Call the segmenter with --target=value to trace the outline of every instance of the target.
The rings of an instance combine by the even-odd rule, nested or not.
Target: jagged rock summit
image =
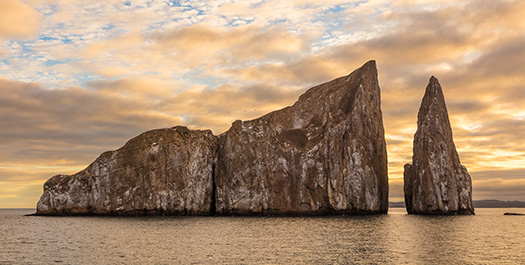
[[[380,105],[380,92],[375,61],[370,61],[351,74],[312,88],[302,95],[294,105],[268,114],[255,120],[234,122],[232,128],[220,136],[219,160],[217,167],[216,181],[217,191],[217,212],[228,214],[276,214],[381,213],[386,213],[388,208],[387,154]]]
[[[56,175],[44,184],[44,192],[37,205],[37,215],[63,215],[80,214],[125,215],[160,214],[173,215],[201,215],[322,214],[369,214],[386,213],[388,209],[388,185],[386,148],[380,103],[380,92],[375,61],[370,61],[350,74],[312,88],[303,94],[295,104],[250,121],[236,121],[228,131],[216,137],[209,131],[195,131],[182,127],[156,130],[144,133],[131,140],[118,150],[105,153],[83,171],[73,175]]]
[[[442,89],[437,79],[432,76],[426,89],[418,114],[418,125],[414,140],[412,164],[405,164],[404,181],[405,205],[409,214],[423,214],[462,215],[475,214],[472,202],[472,189],[471,178],[465,167],[461,163],[455,147],[450,123]]]

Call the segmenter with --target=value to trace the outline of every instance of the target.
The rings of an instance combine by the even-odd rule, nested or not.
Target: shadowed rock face
[[[174,214],[195,215],[210,214],[212,202],[212,180],[213,168],[216,161],[216,155],[218,139],[209,131],[192,131],[184,127],[174,127],[169,129],[163,129],[146,132],[130,140],[121,148],[115,151],[105,152],[84,170],[74,175],[57,175],[48,180],[44,185],[44,193],[37,205],[37,214],[44,215],[77,214]]]
[[[380,93],[375,62],[370,61],[349,75],[312,88],[302,95],[294,105],[268,114],[255,120],[234,122],[230,130],[220,136],[219,157],[215,179],[217,188],[216,207],[218,213],[227,214],[292,214],[361,213],[386,213],[388,206],[387,154],[380,105]]]
[[[414,137],[413,156],[413,163],[405,165],[404,180],[405,203],[409,214],[474,214],[474,209],[472,205],[472,189],[471,178],[466,169],[460,162],[453,140],[452,131],[442,89],[436,77],[431,77],[418,113],[418,128]]]
[[[388,208],[387,154],[380,105],[380,93],[375,62],[370,61],[349,75],[312,88],[302,95],[294,105],[250,121],[236,121],[228,131],[218,137],[207,131],[192,131],[182,127],[149,131],[131,140],[118,150],[104,153],[84,170],[74,175],[60,175],[53,177],[44,184],[44,192],[37,206],[37,215],[97,214],[131,215],[154,214],[193,215],[224,214],[321,214],[340,213],[357,214],[386,213]]]

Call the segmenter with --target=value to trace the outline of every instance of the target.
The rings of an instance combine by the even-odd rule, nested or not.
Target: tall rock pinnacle
[[[414,137],[413,156],[412,164],[405,164],[404,181],[405,204],[409,214],[474,214],[472,202],[472,189],[471,178],[466,169],[461,163],[455,147],[450,123],[442,89],[437,79],[432,76],[426,89],[418,114],[418,124],[417,131]]]
[[[268,114],[255,120],[234,122],[232,128],[219,137],[219,159],[216,176],[217,194],[216,205],[217,213],[230,214],[296,214],[357,213],[386,213],[388,208],[387,154],[380,105],[380,92],[375,61],[370,61],[350,74],[312,88],[305,92],[294,105]]]

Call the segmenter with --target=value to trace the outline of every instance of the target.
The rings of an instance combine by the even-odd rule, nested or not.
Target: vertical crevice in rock
[[[216,170],[216,163],[215,161],[212,165],[212,175],[211,182],[212,180],[211,195],[210,214],[211,216],[216,215],[216,188],[217,188],[215,180]]]
[[[216,180],[217,170],[217,164],[219,163],[220,157],[220,136],[218,136],[217,138],[216,136],[217,142],[216,147],[214,153],[214,159],[212,164],[211,179],[211,193],[210,208],[210,212],[209,212],[211,216],[217,215],[217,185]]]

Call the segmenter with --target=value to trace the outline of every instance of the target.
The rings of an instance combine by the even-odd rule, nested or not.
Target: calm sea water
[[[503,216],[504,212],[525,212],[525,209],[476,209],[476,216],[415,216],[405,214],[405,209],[391,207],[389,215],[365,216],[309,217],[46,217],[22,216],[35,210],[0,210],[0,264],[221,264],[525,264],[525,216]]]

